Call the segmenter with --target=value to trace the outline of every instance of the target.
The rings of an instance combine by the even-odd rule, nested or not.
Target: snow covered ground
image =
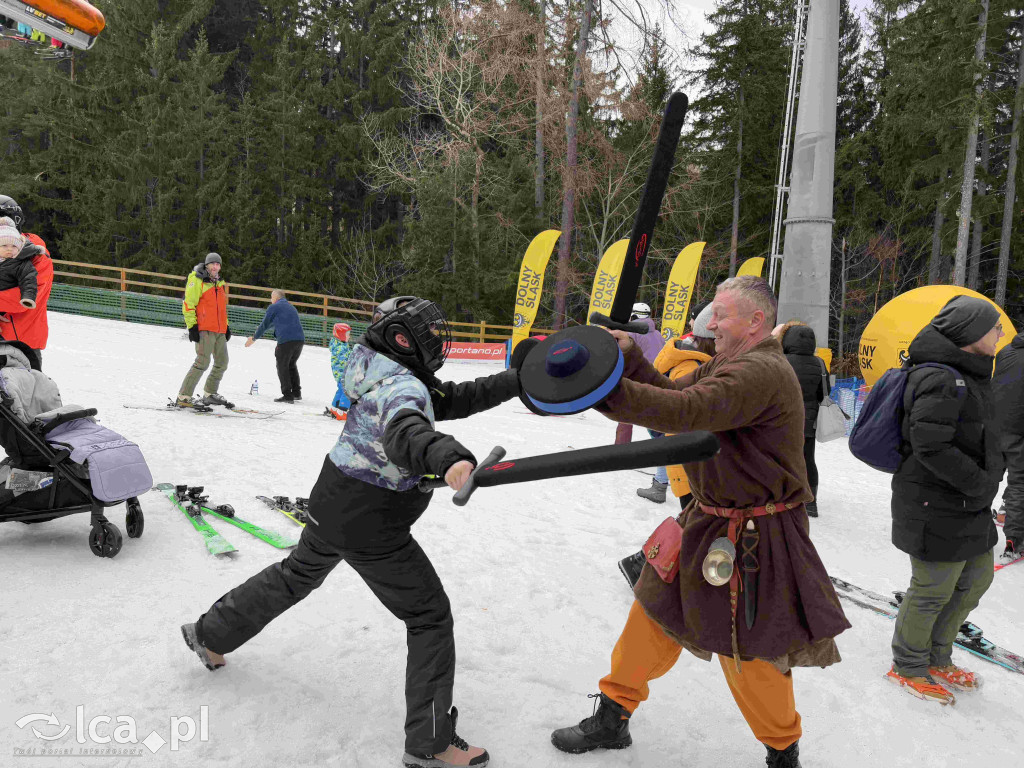
[[[30,526],[0,525],[0,766],[245,766],[397,766],[403,747],[405,628],[381,607],[361,581],[343,564],[318,591],[232,655],[227,667],[211,675],[183,645],[178,626],[195,618],[224,592],[281,557],[279,551],[224,523],[218,527],[240,551],[228,560],[211,557],[189,523],[157,492],[142,497],[147,522],[142,539],[127,539],[115,560],[97,558],[87,549],[87,514]],[[453,600],[459,658],[455,698],[462,736],[489,749],[495,768],[764,765],[764,754],[733,704],[717,663],[705,664],[685,653],[630,723],[635,745],[629,750],[569,757],[554,750],[549,732],[591,714],[591,700],[632,601],[615,561],[635,550],[674,506],[656,506],[634,495],[650,476],[625,472],[480,490],[464,509],[453,506],[450,491],[440,491],[415,530]],[[306,348],[300,361],[304,401],[277,407],[272,341],[245,350],[241,337],[230,341],[231,362],[221,391],[241,404],[287,411],[267,421],[124,409],[125,402],[161,404],[174,393],[193,357],[183,331],[52,314],[45,370],[60,384],[64,401],[98,407],[103,421],[141,445],[157,482],[204,484],[213,501],[233,504],[241,518],[293,535],[293,523],[254,500],[254,495],[308,495],[341,424],[318,415],[335,392],[326,349]],[[803,719],[802,761],[806,768],[886,766],[1021,766],[1024,678],[959,651],[954,660],[984,674],[985,686],[948,709],[918,701],[882,679],[890,661],[891,620],[844,603],[853,628],[837,639],[845,662],[832,668],[795,671],[797,700]],[[889,478],[856,462],[840,441],[819,447],[821,517],[812,523],[813,537],[830,572],[881,593],[906,588],[909,560],[889,544]],[[513,457],[610,443],[614,425],[595,413],[541,420],[515,401],[449,428],[481,457],[497,442]],[[1024,652],[1024,568],[1023,564],[1001,571],[973,618],[996,643]],[[172,725],[182,735],[206,713],[206,733],[127,758],[82,753],[109,747],[88,736],[92,719],[101,739],[132,717],[140,741],[152,733],[171,743]],[[498,370],[493,365],[450,363],[443,372],[459,381]],[[29,714],[52,715],[54,722],[15,723]],[[42,749],[68,750],[67,757],[38,756]],[[124,531],[123,507],[109,516]],[[78,706],[85,744],[76,741]],[[246,394],[258,377],[260,395]]]

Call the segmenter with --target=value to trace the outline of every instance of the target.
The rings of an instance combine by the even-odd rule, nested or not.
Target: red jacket
[[[33,258],[33,264],[38,274],[38,291],[35,308],[29,309],[20,304],[21,293],[18,287],[0,291],[0,313],[7,313],[0,316],[0,336],[5,340],[18,340],[37,350],[45,349],[48,337],[47,305],[53,282],[53,265],[44,241],[35,234],[23,233],[31,243],[43,247],[44,251]]]

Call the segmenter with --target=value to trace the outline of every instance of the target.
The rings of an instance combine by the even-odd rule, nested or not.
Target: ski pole
[[[454,496],[454,504],[462,507],[477,488],[579,475],[703,461],[712,458],[719,450],[719,441],[711,432],[697,431],[628,444],[604,446],[568,451],[494,463],[494,456],[504,457],[504,450],[498,445],[483,463],[474,471],[466,485]]]

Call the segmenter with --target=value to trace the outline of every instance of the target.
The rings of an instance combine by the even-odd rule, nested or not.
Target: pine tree
[[[707,52],[708,66],[694,74],[694,83],[703,82],[704,94],[694,104],[695,122],[693,132],[694,146],[703,154],[702,173],[716,188],[716,206],[708,212],[708,233],[717,246],[730,239],[730,274],[734,274],[739,262],[751,256],[768,256],[772,203],[787,79],[793,17],[792,5],[781,0],[723,0],[707,18],[713,29],[701,37],[700,49]]]

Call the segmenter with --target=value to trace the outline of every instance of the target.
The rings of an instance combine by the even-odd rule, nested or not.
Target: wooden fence
[[[91,285],[119,291],[181,298],[188,275],[174,275],[163,273],[54,259],[55,280]],[[376,302],[294,290],[285,290],[290,302],[305,314],[316,314],[325,317],[350,317],[368,323]],[[486,342],[503,342],[511,336],[513,326],[481,322],[473,323],[449,321],[454,339],[463,341]],[[272,288],[234,283],[227,283],[231,304],[261,308],[269,304]],[[533,329],[536,334],[548,334],[554,332],[546,329]]]

